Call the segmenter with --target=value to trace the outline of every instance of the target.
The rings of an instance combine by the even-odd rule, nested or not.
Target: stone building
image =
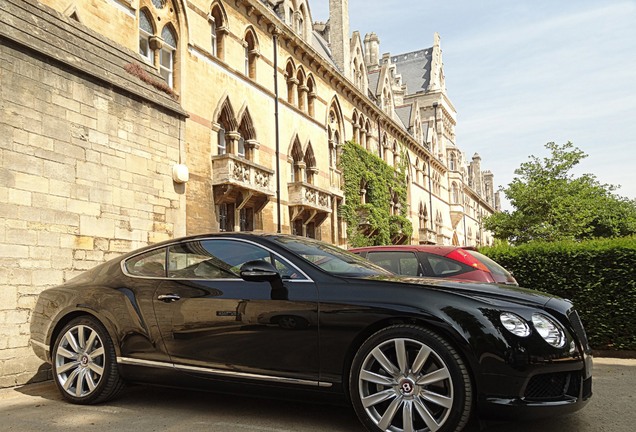
[[[45,378],[28,345],[28,319],[38,293],[116,255],[139,246],[180,235],[214,231],[278,231],[318,238],[346,248],[346,224],[338,212],[345,196],[337,156],[342,143],[351,139],[393,166],[403,153],[408,160],[409,216],[415,228],[411,243],[482,245],[492,240],[481,229],[480,219],[499,208],[491,172],[483,172],[478,154],[468,162],[455,141],[456,111],[446,93],[440,39],[436,33],[432,47],[412,53],[381,56],[379,36],[349,31],[348,0],[330,0],[330,17],[327,23],[313,23],[309,2],[305,0],[0,0],[0,265],[0,387]]]

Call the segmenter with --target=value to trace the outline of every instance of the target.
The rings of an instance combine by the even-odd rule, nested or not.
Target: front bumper
[[[492,390],[496,387],[498,391],[491,393],[487,391],[481,394],[478,400],[478,409],[480,416],[488,418],[506,418],[525,419],[538,418],[572,413],[584,407],[592,396],[592,356],[586,353],[580,360],[563,364],[545,364],[531,369],[532,372],[514,377],[491,374],[484,376],[486,383],[490,383]]]

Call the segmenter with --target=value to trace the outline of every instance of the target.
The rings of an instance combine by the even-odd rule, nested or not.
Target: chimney
[[[330,49],[336,63],[346,77],[351,79],[350,45],[349,24],[348,0],[329,0],[330,32]]]
[[[376,33],[370,33],[365,36],[364,42],[365,54],[365,61],[366,65],[369,70],[377,69],[379,65],[379,50],[380,42],[379,38]]]

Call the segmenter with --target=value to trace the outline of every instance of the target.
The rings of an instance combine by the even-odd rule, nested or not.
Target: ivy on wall
[[[350,141],[344,144],[340,160],[340,168],[343,174],[345,198],[345,202],[340,211],[347,224],[347,233],[350,246],[355,247],[405,243],[409,242],[413,231],[412,224],[408,217],[407,188],[407,162],[405,157],[401,157],[399,165],[395,168],[387,164],[380,158],[370,153],[354,142]],[[397,214],[391,215],[392,200],[396,196],[399,203]]]

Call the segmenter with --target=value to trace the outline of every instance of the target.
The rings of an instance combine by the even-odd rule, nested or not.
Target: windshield
[[[341,276],[357,277],[379,275],[390,275],[393,274],[359,256],[341,249],[335,246],[311,239],[301,237],[271,236],[270,239],[325,271],[334,275]]]

